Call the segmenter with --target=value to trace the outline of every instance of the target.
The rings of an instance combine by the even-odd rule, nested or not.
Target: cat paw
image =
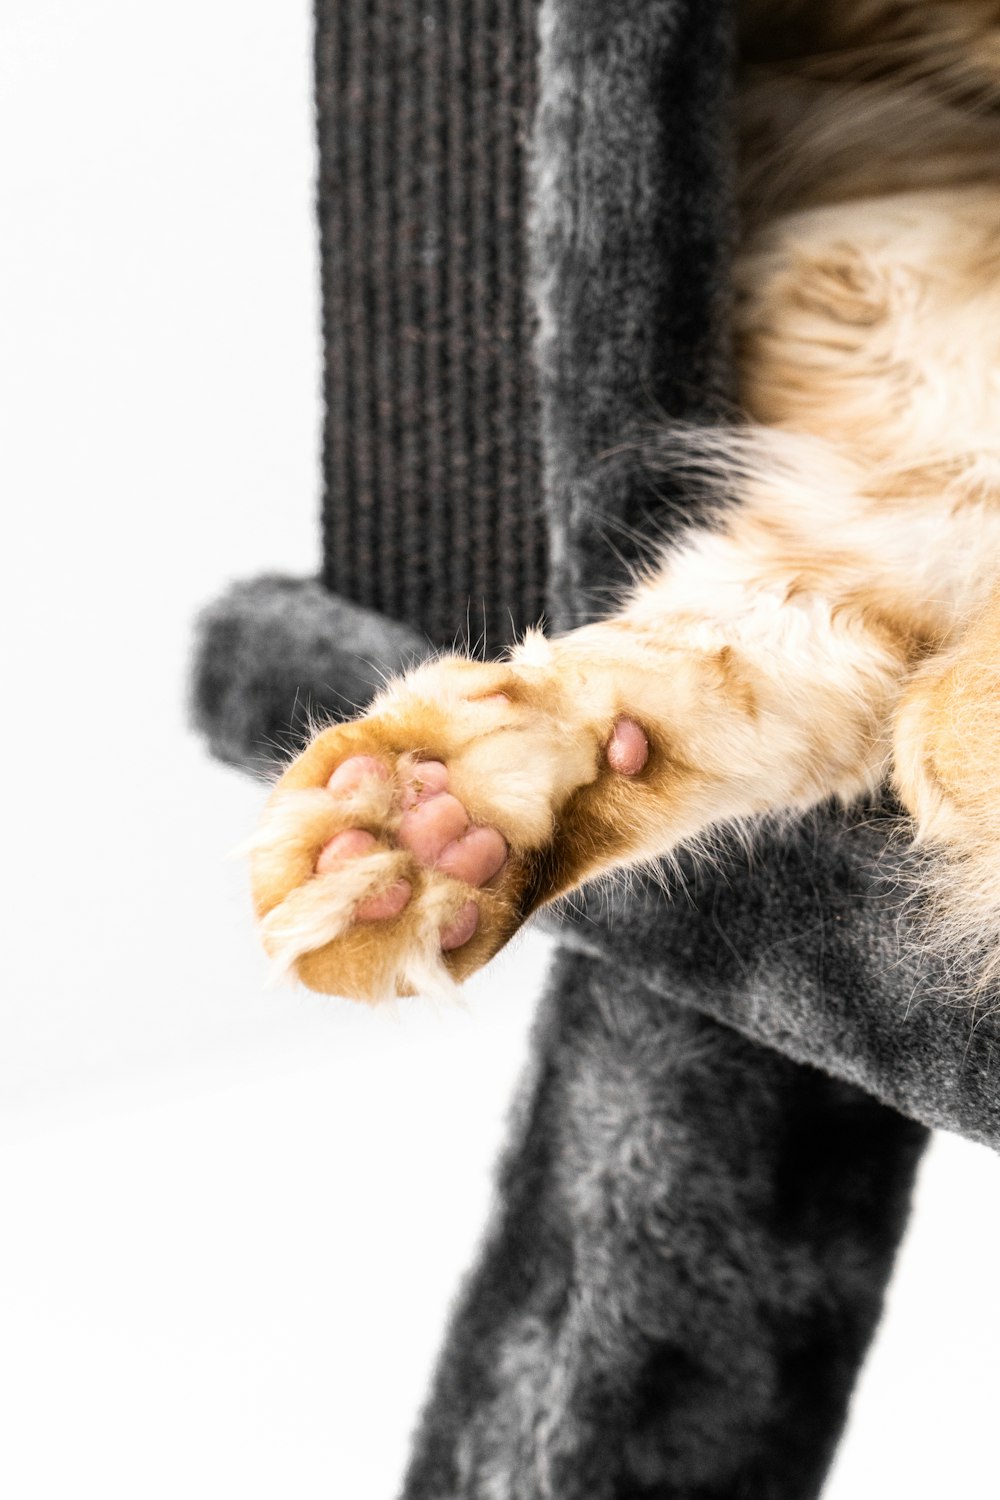
[[[641,729],[630,721],[589,724],[567,718],[571,707],[551,672],[446,659],[418,669],[380,695],[365,718],[322,730],[276,784],[251,850],[252,888],[263,944],[279,969],[292,972],[312,989],[368,1000],[448,989],[493,957],[538,904],[556,894],[560,813],[578,792],[607,776],[633,775],[645,762],[647,749]]]

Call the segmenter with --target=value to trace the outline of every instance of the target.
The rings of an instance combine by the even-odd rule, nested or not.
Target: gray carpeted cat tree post
[[[975,1025],[941,958],[916,952],[898,894],[907,861],[891,838],[892,808],[847,814],[822,811],[760,841],[752,869],[735,845],[712,870],[689,868],[675,900],[642,884],[611,913],[587,898],[563,934],[536,1026],[533,1063],[500,1173],[500,1203],[449,1330],[403,1492],[408,1500],[738,1500],[800,1500],[819,1492],[882,1301],[928,1125],[996,1144],[1000,1136],[994,1015]],[[655,423],[661,453],[720,416],[730,390],[728,259],[733,236],[732,15],[719,0],[318,0],[316,48],[327,402],[323,574],[320,580],[261,579],[236,587],[203,617],[195,684],[197,715],[217,755],[248,765],[276,735],[294,730],[297,703],[346,712],[371,695],[380,668],[465,636],[495,651],[546,608],[555,627],[591,618],[647,535],[697,524],[706,496],[647,467],[641,454]]]

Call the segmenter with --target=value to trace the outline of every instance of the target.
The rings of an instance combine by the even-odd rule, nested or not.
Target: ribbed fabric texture
[[[321,171],[319,191],[326,360],[324,583],[338,594],[418,627],[437,645],[464,636],[491,654],[542,613],[546,568],[536,393],[530,357],[531,327],[526,266],[527,146],[536,93],[537,0],[317,0],[317,70]]]

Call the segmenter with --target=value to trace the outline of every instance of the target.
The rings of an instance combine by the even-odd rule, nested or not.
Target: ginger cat
[[[715,522],[651,561],[614,618],[549,640],[534,632],[499,665],[445,656],[388,685],[361,720],[324,729],[277,782],[253,847],[251,880],[264,946],[313,989],[371,1000],[449,985],[488,961],[533,910],[596,875],[658,857],[718,822],[856,796],[889,776],[922,841],[937,850],[938,920],[976,956],[982,978],[997,968],[1000,897],[1000,140],[1000,4],[976,0],[751,0],[745,22],[742,96],[744,241],[737,262],[737,341],[745,427],[692,437],[729,498]]]

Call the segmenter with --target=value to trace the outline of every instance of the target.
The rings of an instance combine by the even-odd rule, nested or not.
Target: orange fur
[[[389,686],[362,721],[323,732],[278,783],[253,860],[253,883],[265,944],[313,987],[372,998],[458,979],[489,958],[533,908],[600,872],[657,856],[716,822],[860,793],[890,773],[924,843],[939,850],[936,912],[989,976],[1000,964],[1000,800],[993,771],[1000,753],[1000,91],[1000,5],[977,0],[756,0],[746,7],[743,192],[747,230],[737,268],[737,332],[746,428],[706,440],[706,458],[740,503],[648,569],[615,619],[548,641],[534,634],[500,667],[444,658]],[[477,899],[480,929],[466,946],[441,955],[434,934],[471,894],[462,883],[420,868],[395,843],[391,788],[342,807],[322,790],[336,764],[356,753],[380,756],[396,778],[408,756],[442,759],[472,819],[500,828],[512,851],[506,867]],[[648,764],[635,778],[611,773],[602,750],[619,714],[638,719],[651,742]],[[322,843],[343,826],[363,826],[381,841],[381,851],[326,876],[313,873]],[[351,922],[353,905],[405,874],[416,896],[397,919],[373,926]]]

